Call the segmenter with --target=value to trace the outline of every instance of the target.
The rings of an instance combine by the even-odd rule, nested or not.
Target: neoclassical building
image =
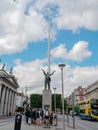
[[[15,113],[16,101],[16,97],[17,89],[19,86],[17,81],[15,77],[12,73],[12,68],[11,68],[9,73],[6,72],[4,68],[5,68],[5,66],[4,64],[0,70],[0,116],[4,116],[9,115],[10,112],[12,115]]]

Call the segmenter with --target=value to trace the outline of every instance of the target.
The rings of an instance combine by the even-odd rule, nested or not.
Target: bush
[[[24,112],[24,107],[17,107],[17,110],[21,112]]]

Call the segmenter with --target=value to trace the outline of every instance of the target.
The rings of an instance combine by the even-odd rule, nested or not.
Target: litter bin
[[[21,130],[22,115],[19,113],[17,113],[15,117],[15,121],[14,130]]]

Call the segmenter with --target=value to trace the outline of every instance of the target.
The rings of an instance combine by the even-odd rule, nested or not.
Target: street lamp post
[[[74,109],[74,93],[72,91],[72,111],[73,123],[73,128],[75,128],[75,122]]]
[[[67,124],[69,124],[69,119],[68,112],[68,97],[66,97],[66,104],[67,106],[66,106],[67,118]]]
[[[63,120],[63,130],[65,130],[65,119],[64,106],[64,92],[63,79],[63,69],[65,66],[65,64],[59,64],[58,66],[60,67],[61,71],[61,75],[62,87],[62,108]]]
[[[26,113],[27,103],[27,87],[26,85],[25,92],[25,101],[24,110]]]
[[[54,110],[56,113],[56,88],[54,88]]]

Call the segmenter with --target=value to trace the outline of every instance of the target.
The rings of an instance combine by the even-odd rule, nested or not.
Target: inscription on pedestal
[[[43,109],[49,109],[50,112],[51,110],[51,90],[43,90]]]

